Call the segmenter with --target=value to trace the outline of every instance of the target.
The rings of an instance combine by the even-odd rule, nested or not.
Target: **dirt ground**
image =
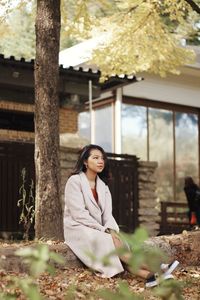
[[[152,300],[159,299],[153,295],[153,290],[148,290],[144,288],[144,281],[126,272],[120,275],[110,279],[105,279],[95,276],[90,270],[80,267],[73,267],[61,270],[57,270],[54,276],[45,273],[37,279],[37,283],[40,289],[41,294],[44,296],[44,299],[55,300],[85,300],[83,299],[92,300],[101,299],[93,294],[94,292],[104,288],[108,288],[112,290],[116,290],[120,280],[127,283],[132,291],[144,297],[144,299]],[[174,274],[175,279],[183,283],[184,286],[183,291],[183,296],[185,300],[200,300],[200,267],[185,267],[179,266]],[[14,270],[11,272],[6,272],[0,269],[0,292],[11,291],[17,295],[17,300],[23,300],[27,299],[18,288],[13,289],[8,286],[12,278],[16,276],[22,278],[27,275],[18,273]],[[73,289],[73,297],[70,292]],[[0,246],[2,246],[1,242]]]

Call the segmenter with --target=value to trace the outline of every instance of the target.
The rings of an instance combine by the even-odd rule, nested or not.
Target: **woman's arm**
[[[119,227],[116,222],[112,214],[112,199],[110,191],[107,185],[106,188],[105,205],[105,207],[102,216],[103,227],[104,225],[105,229],[107,228],[112,229],[118,232],[119,232]]]
[[[100,224],[92,217],[87,209],[86,209],[79,179],[78,177],[72,177],[74,176],[70,177],[66,185],[65,190],[65,209],[67,208],[69,211],[72,218],[77,222],[88,227],[102,231],[105,231],[105,228]]]

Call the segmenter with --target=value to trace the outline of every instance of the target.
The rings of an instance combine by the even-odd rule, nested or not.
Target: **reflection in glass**
[[[112,142],[112,131],[113,133],[112,124],[113,124],[112,117],[112,108],[110,104],[109,106],[105,106],[101,108],[95,109],[95,118],[94,116],[95,122],[95,143],[99,145],[104,148],[105,151],[112,152],[113,147]]]
[[[122,104],[122,152],[125,154],[132,154],[137,156],[141,159],[143,160],[147,160],[147,127],[146,108],[141,106],[137,106],[129,104]]]
[[[197,183],[199,182],[198,173],[199,156],[198,141],[198,114],[173,112],[168,110],[153,108],[148,108],[148,131],[149,135],[147,137],[147,107],[141,106],[122,103],[122,153],[132,154],[136,155],[142,160],[146,161],[148,157],[150,161],[157,161],[158,163],[156,178],[158,190],[158,201],[177,201],[186,202],[185,196],[183,192],[184,176],[192,176]],[[94,110],[94,121],[95,143],[100,145],[107,151],[112,152],[113,148],[113,121],[112,106],[105,106]],[[89,112],[81,112],[78,121],[79,134],[90,141],[90,116]],[[149,136],[149,156],[147,154],[147,139]],[[173,128],[175,128],[175,141],[174,136]],[[175,171],[174,168],[174,157],[175,159]],[[176,197],[174,200],[174,193]],[[175,154],[173,152],[175,148]]]
[[[80,137],[85,138],[89,143],[90,139],[90,113],[87,111],[79,113],[78,118],[78,132],[80,136]]]
[[[198,117],[196,114],[182,113],[175,113],[175,122],[176,128],[175,126],[176,149],[176,195],[177,201],[186,202],[185,196],[183,191],[184,181],[184,177],[188,176],[192,176],[194,180],[198,183]]]
[[[173,190],[173,114],[171,111],[160,109],[149,108],[149,157],[150,161],[158,161],[158,167],[156,171],[157,191],[158,201],[173,201],[173,195],[174,197]]]

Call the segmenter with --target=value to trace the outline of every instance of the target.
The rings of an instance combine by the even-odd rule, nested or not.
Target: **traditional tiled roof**
[[[114,89],[122,85],[131,83],[136,81],[136,77],[134,76],[129,76],[125,75],[121,76],[113,76],[103,83],[100,83],[99,81],[101,74],[100,70],[95,70],[91,68],[75,66],[63,67],[63,65],[60,65],[60,73],[61,77],[73,79],[77,82],[81,82],[84,83],[89,81],[87,80],[92,80],[93,84],[97,85],[101,90]],[[33,59],[29,60],[25,60],[25,58],[16,59],[14,56],[6,57],[4,55],[0,54],[0,65],[6,65],[18,68],[25,69],[34,69],[34,61]]]

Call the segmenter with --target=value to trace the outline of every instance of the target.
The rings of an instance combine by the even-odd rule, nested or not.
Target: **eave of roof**
[[[76,67],[72,67],[72,66],[64,68],[63,65],[60,65],[60,73],[61,77],[66,77],[66,79],[70,77],[70,79],[75,81],[85,83],[89,81],[87,80],[92,80],[92,83],[97,86],[102,90],[104,91],[110,89],[115,89],[120,86],[122,85],[131,83],[136,81],[136,77],[134,76],[126,76],[128,75],[120,76],[113,76],[103,83],[98,82],[102,73],[98,70],[94,70],[90,68]],[[4,55],[0,54],[0,64],[4,65],[8,65],[20,68],[29,68],[33,70],[34,68],[34,60],[32,59],[28,61],[25,60],[25,58],[17,59],[16,60],[14,56],[10,56],[9,58],[4,57]]]

